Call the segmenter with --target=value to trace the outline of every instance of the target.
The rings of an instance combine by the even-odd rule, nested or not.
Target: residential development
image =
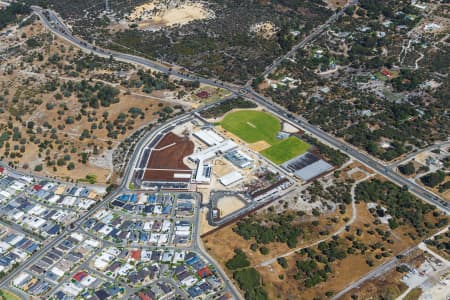
[[[450,157],[449,64],[450,4],[445,1],[342,0],[266,1],[97,0],[85,1],[51,0],[0,0],[0,299],[101,300],[117,299],[146,300],[399,299],[450,300]]]

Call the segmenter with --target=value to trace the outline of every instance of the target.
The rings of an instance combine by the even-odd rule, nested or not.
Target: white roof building
[[[203,129],[205,130],[198,131],[193,133],[194,136],[209,146],[212,146],[217,145],[223,142],[224,138],[217,134],[217,133],[210,129]]]
[[[65,282],[61,290],[65,292],[67,294],[71,296],[75,297],[79,294],[80,294],[83,289],[83,287],[75,285],[73,282]]]
[[[224,186],[228,186],[244,178],[243,177],[238,171],[234,171],[232,172],[227,174],[219,179],[219,180]]]
[[[218,153],[224,153],[228,151],[232,150],[238,147],[238,145],[232,141],[230,140],[226,140],[221,143],[203,150],[195,153],[189,156],[190,159],[195,162],[199,161],[202,162],[207,161],[217,156]]]
[[[24,272],[22,272],[17,276],[16,276],[12,282],[13,285],[15,286],[19,286],[24,282],[30,279],[31,277],[32,276]]]
[[[333,169],[333,166],[321,159],[317,161],[295,172],[295,175],[304,181],[308,181],[320,175]]]

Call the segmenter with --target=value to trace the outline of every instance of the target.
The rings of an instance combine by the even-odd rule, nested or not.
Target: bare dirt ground
[[[229,91],[222,89],[210,86],[204,85],[202,84],[199,88],[193,91],[193,92],[182,98],[182,100],[185,100],[189,102],[193,102],[193,103],[198,105],[198,106],[217,101],[223,98],[231,95]],[[200,97],[196,95],[202,92],[207,92],[208,96],[205,98],[200,98]]]
[[[282,130],[285,132],[291,133],[295,133],[299,132],[299,129],[290,124],[286,122],[283,122],[282,126]]]
[[[265,39],[269,39],[273,38],[276,33],[277,33],[279,29],[271,22],[260,22],[262,23],[257,23],[252,25],[250,28],[250,32],[261,38]]]
[[[154,0],[136,7],[126,18],[127,21],[131,23],[137,23],[138,28],[145,30],[157,30],[166,27],[177,26],[181,26],[193,21],[214,18],[214,12],[208,9],[203,3],[195,1],[190,1],[182,3],[173,3],[167,4],[167,2],[158,0]]]
[[[201,208],[200,229],[199,231],[200,235],[201,235],[210,231],[216,228],[216,227],[211,226],[208,224],[207,217],[208,209],[206,208],[202,209]]]
[[[344,6],[348,3],[348,0],[327,0],[325,1],[331,9],[335,9],[340,8]]]
[[[265,141],[259,141],[251,144],[249,144],[249,148],[254,151],[256,152],[260,152],[266,149],[271,147],[271,145]]]
[[[217,207],[220,211],[220,216],[223,217],[228,215],[244,207],[245,207],[245,203],[240,199],[237,197],[230,196],[232,197],[226,197],[219,199],[218,204],[217,202]]]
[[[227,174],[231,173],[234,169],[227,161],[220,159],[216,159],[218,160],[214,160],[213,165],[213,172],[215,176],[219,178]]]

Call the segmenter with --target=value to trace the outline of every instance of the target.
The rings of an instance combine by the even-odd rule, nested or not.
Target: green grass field
[[[282,140],[275,144],[271,147],[260,152],[263,156],[267,158],[273,162],[277,164],[281,164],[287,161],[308,151],[310,145],[296,137],[292,136],[286,139]]]
[[[278,165],[286,161],[304,153],[309,149],[309,145],[296,137],[292,136],[286,139],[282,140],[277,139],[276,137],[281,128],[281,123],[276,117],[268,113],[257,111],[246,110],[242,111],[238,111],[227,114],[219,124],[226,130],[234,134],[243,140],[248,143],[254,143],[260,141],[265,141],[273,146],[260,152],[262,155]]]
[[[281,130],[281,125],[278,119],[272,115],[260,111],[244,110],[242,111],[238,111],[227,114],[220,123],[221,126],[228,131],[236,135],[247,143],[252,143],[264,140],[271,145],[277,141],[276,138],[277,133]]]

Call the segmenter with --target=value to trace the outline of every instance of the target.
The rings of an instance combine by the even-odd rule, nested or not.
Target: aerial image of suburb
[[[450,0],[0,0],[0,300],[450,300]]]

